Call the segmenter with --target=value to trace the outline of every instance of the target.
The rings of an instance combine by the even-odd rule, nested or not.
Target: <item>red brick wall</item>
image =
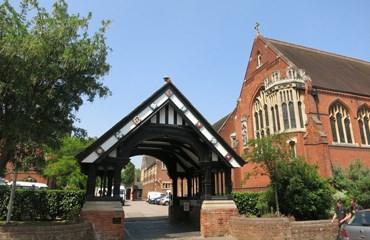
[[[162,163],[160,160],[156,160],[155,165],[153,165],[147,168],[156,168],[156,170],[153,175],[152,175],[147,178],[142,178],[143,182],[142,183],[143,192],[142,193],[142,199],[145,200],[147,199],[147,193],[153,191],[166,193],[166,191],[169,190],[172,192],[172,189],[163,189],[162,187],[162,183],[165,182],[172,182],[172,180],[168,175],[167,170],[166,168],[162,168]],[[142,171],[142,175],[144,171],[144,169],[143,168]]]
[[[5,226],[0,226],[0,239],[14,240],[25,239],[29,239],[48,240],[52,239],[67,240],[95,240],[94,234],[91,226],[87,221],[82,223],[74,224],[63,225],[65,224],[50,226],[17,226],[13,225]]]
[[[307,120],[305,132],[298,132],[291,135],[297,139],[296,146],[296,152],[298,156],[303,156],[309,164],[317,165],[320,175],[326,177],[330,177],[332,173],[332,166],[346,167],[355,159],[360,159],[368,166],[370,166],[370,147],[361,146],[361,142],[357,117],[357,110],[365,104],[370,107],[370,98],[359,96],[355,94],[346,94],[318,89],[318,102],[315,101],[311,94],[312,82],[308,81],[306,86],[304,98],[305,110]],[[239,100],[233,113],[227,120],[219,133],[230,145],[230,134],[235,132],[239,143],[235,149],[241,156],[246,150],[242,146],[241,125],[240,120],[242,116],[246,116],[248,120],[248,139],[254,139],[254,125],[252,113],[253,101],[256,96],[263,85],[264,79],[274,71],[279,70],[283,78],[288,65],[285,59],[277,54],[260,38],[256,38],[253,44],[249,61],[241,91]],[[328,114],[330,105],[338,99],[345,105],[349,111],[355,145],[351,147],[336,145],[332,145],[332,137],[330,123]],[[239,169],[233,169],[232,175],[233,181],[233,189],[239,191],[244,191],[248,189],[257,190],[268,186],[269,182],[268,177],[261,175],[256,175],[254,172],[255,164],[249,163]],[[257,51],[261,52],[263,65],[257,69],[256,57]]]
[[[81,218],[85,219],[92,224],[94,232],[95,232],[96,240],[123,240],[124,236],[123,226],[124,226],[124,211],[117,212],[107,211],[96,211],[90,210],[92,211],[81,211]],[[121,224],[113,224],[112,221],[113,218],[121,218]]]
[[[47,179],[42,176],[41,175],[41,174],[35,171],[31,171],[23,172],[25,171],[21,171],[17,173],[17,180],[20,181],[24,181],[27,179],[31,178],[35,180],[39,183],[43,183],[47,184],[48,183]],[[10,174],[12,168],[12,164],[8,162],[7,167],[7,171],[4,177],[6,180],[11,181],[13,180],[13,178],[12,174]]]
[[[234,202],[230,200],[231,201],[218,201],[212,200],[214,201],[204,201],[201,208],[200,221],[200,229],[202,237],[209,237],[224,236],[229,233],[230,225],[229,227],[231,217],[236,216],[240,216]]]
[[[330,220],[314,221],[305,221],[299,222],[291,221],[287,218],[248,218],[244,217],[231,217],[230,222],[230,234],[234,237],[240,240],[263,240],[267,239],[272,240],[300,240],[304,239],[317,240],[335,240],[337,232],[337,224],[331,224]]]

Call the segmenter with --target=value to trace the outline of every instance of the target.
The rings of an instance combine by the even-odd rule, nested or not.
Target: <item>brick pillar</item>
[[[230,218],[233,216],[239,216],[238,211],[234,201],[230,200],[204,200],[202,204],[201,211],[200,228],[202,237],[209,237],[224,236],[229,233],[229,228]]]
[[[124,236],[124,214],[121,203],[118,201],[87,201],[84,205],[81,214],[81,218],[91,223],[95,234],[96,240],[107,240],[105,239],[114,240],[123,240]]]

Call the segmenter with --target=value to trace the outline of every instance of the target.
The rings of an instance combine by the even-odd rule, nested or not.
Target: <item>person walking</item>
[[[337,239],[339,239],[340,235],[341,226],[345,223],[346,219],[346,211],[341,200],[338,200],[336,203],[335,212],[333,217],[331,223],[334,223],[334,220],[337,219],[338,221],[338,226]]]
[[[362,210],[362,207],[358,204],[356,199],[354,198],[352,198],[351,201],[350,208],[348,209],[348,213],[346,215],[344,219],[344,222],[346,222],[352,219],[356,213],[360,210]]]
[[[331,222],[334,223],[334,220],[337,219],[338,219],[338,224],[339,228],[346,220],[346,211],[341,200],[338,200],[336,203],[335,213],[333,217]]]

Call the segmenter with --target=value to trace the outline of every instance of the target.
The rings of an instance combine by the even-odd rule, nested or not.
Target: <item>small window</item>
[[[290,68],[289,70],[288,68],[287,74],[287,78],[291,79],[295,79],[297,77],[297,73],[294,69]]]
[[[280,75],[278,71],[276,71],[272,73],[272,81],[275,82],[279,80],[280,79]]]
[[[262,56],[260,52],[258,50],[257,55],[257,68],[261,67],[262,65]]]

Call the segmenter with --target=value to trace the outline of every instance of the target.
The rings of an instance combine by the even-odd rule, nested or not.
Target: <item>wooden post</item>
[[[87,198],[91,198],[95,196],[96,177],[96,169],[94,164],[90,164],[88,171],[87,188],[87,194],[86,192]]]

